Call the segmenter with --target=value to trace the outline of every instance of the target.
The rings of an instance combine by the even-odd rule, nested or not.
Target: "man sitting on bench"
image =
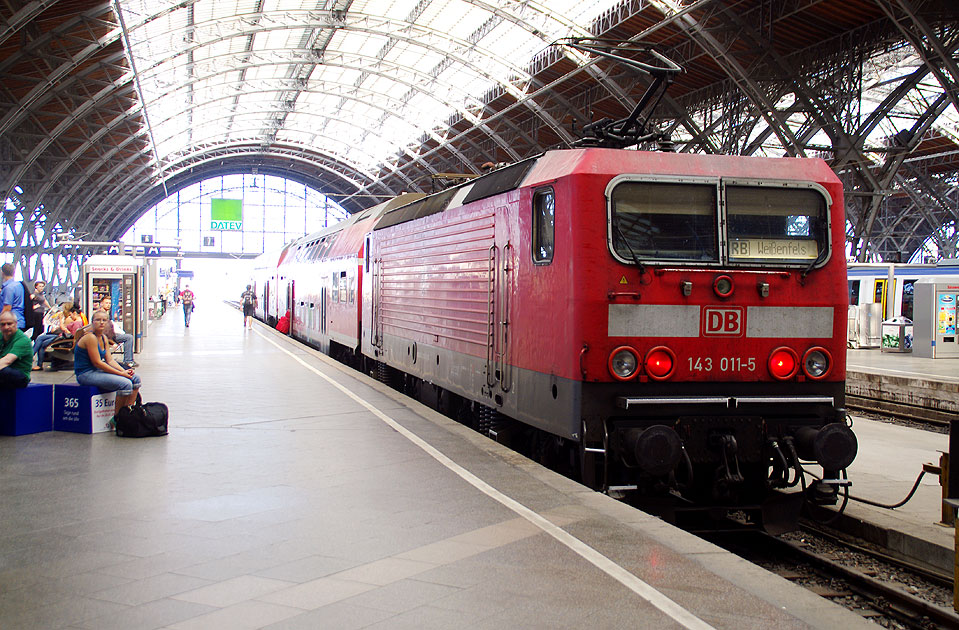
[[[132,335],[124,332],[117,332],[114,325],[112,307],[112,297],[106,296],[100,300],[99,309],[105,311],[108,315],[108,320],[105,331],[106,336],[112,344],[122,345],[124,357],[122,363],[123,367],[127,369],[138,367],[138,364],[134,360],[134,339]]]
[[[29,338],[18,328],[18,321],[12,311],[2,311],[0,315],[0,356],[0,390],[6,390],[26,387],[30,380],[30,373],[33,359],[32,348]]]

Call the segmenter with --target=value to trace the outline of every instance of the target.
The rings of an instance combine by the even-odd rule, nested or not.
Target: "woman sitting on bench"
[[[96,311],[92,317],[91,329],[80,338],[74,350],[74,369],[77,381],[81,385],[98,387],[101,393],[116,391],[116,410],[134,403],[141,383],[139,377],[134,374],[134,369],[123,369],[108,351],[111,344],[104,333],[108,318],[106,311]]]
[[[52,342],[65,338],[72,338],[76,330],[82,325],[82,321],[78,315],[73,312],[73,302],[65,302],[58,313],[50,314],[48,331],[38,336],[33,345],[33,351],[37,358],[37,363],[32,370],[37,371],[42,370],[45,357],[45,350]]]

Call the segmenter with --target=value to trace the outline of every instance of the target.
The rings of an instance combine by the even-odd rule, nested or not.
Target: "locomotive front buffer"
[[[770,494],[801,486],[803,492],[782,493],[795,502],[805,500],[817,505],[836,505],[841,488],[850,485],[845,472],[859,451],[856,436],[845,421],[845,410],[834,406],[833,396],[617,396],[616,402],[620,415],[605,422],[605,439],[611,460],[606,467],[608,489],[613,491],[640,490],[641,495],[657,490],[661,496],[670,495],[684,503],[715,506],[768,506]],[[819,479],[804,467],[817,464],[823,470]],[[807,484],[807,474],[814,478]]]

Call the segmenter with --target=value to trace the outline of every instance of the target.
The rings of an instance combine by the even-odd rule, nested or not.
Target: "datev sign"
[[[238,231],[242,230],[242,200],[236,199],[211,199],[211,230],[229,230]]]
[[[703,314],[703,332],[704,336],[742,336],[743,330],[744,311],[743,307],[704,307]]]

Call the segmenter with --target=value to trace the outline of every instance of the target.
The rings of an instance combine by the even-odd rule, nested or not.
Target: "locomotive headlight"
[[[647,376],[655,380],[664,380],[668,378],[672,375],[675,362],[675,355],[672,350],[664,346],[652,348],[647,354],[644,362]]]
[[[732,278],[726,275],[721,275],[715,278],[713,288],[714,286],[714,291],[719,298],[727,298],[732,295],[734,288]]]
[[[828,352],[823,348],[815,347],[808,350],[803,357],[803,369],[806,375],[812,379],[820,379],[826,376],[829,371],[831,361]]]
[[[628,346],[622,346],[613,350],[609,358],[608,366],[611,374],[619,380],[627,380],[634,376],[638,369],[639,365],[639,361],[638,356],[635,350]]]
[[[794,377],[799,367],[799,361],[796,352],[789,348],[784,346],[776,349],[771,353],[768,363],[768,368],[771,375],[778,380],[787,380]]]

